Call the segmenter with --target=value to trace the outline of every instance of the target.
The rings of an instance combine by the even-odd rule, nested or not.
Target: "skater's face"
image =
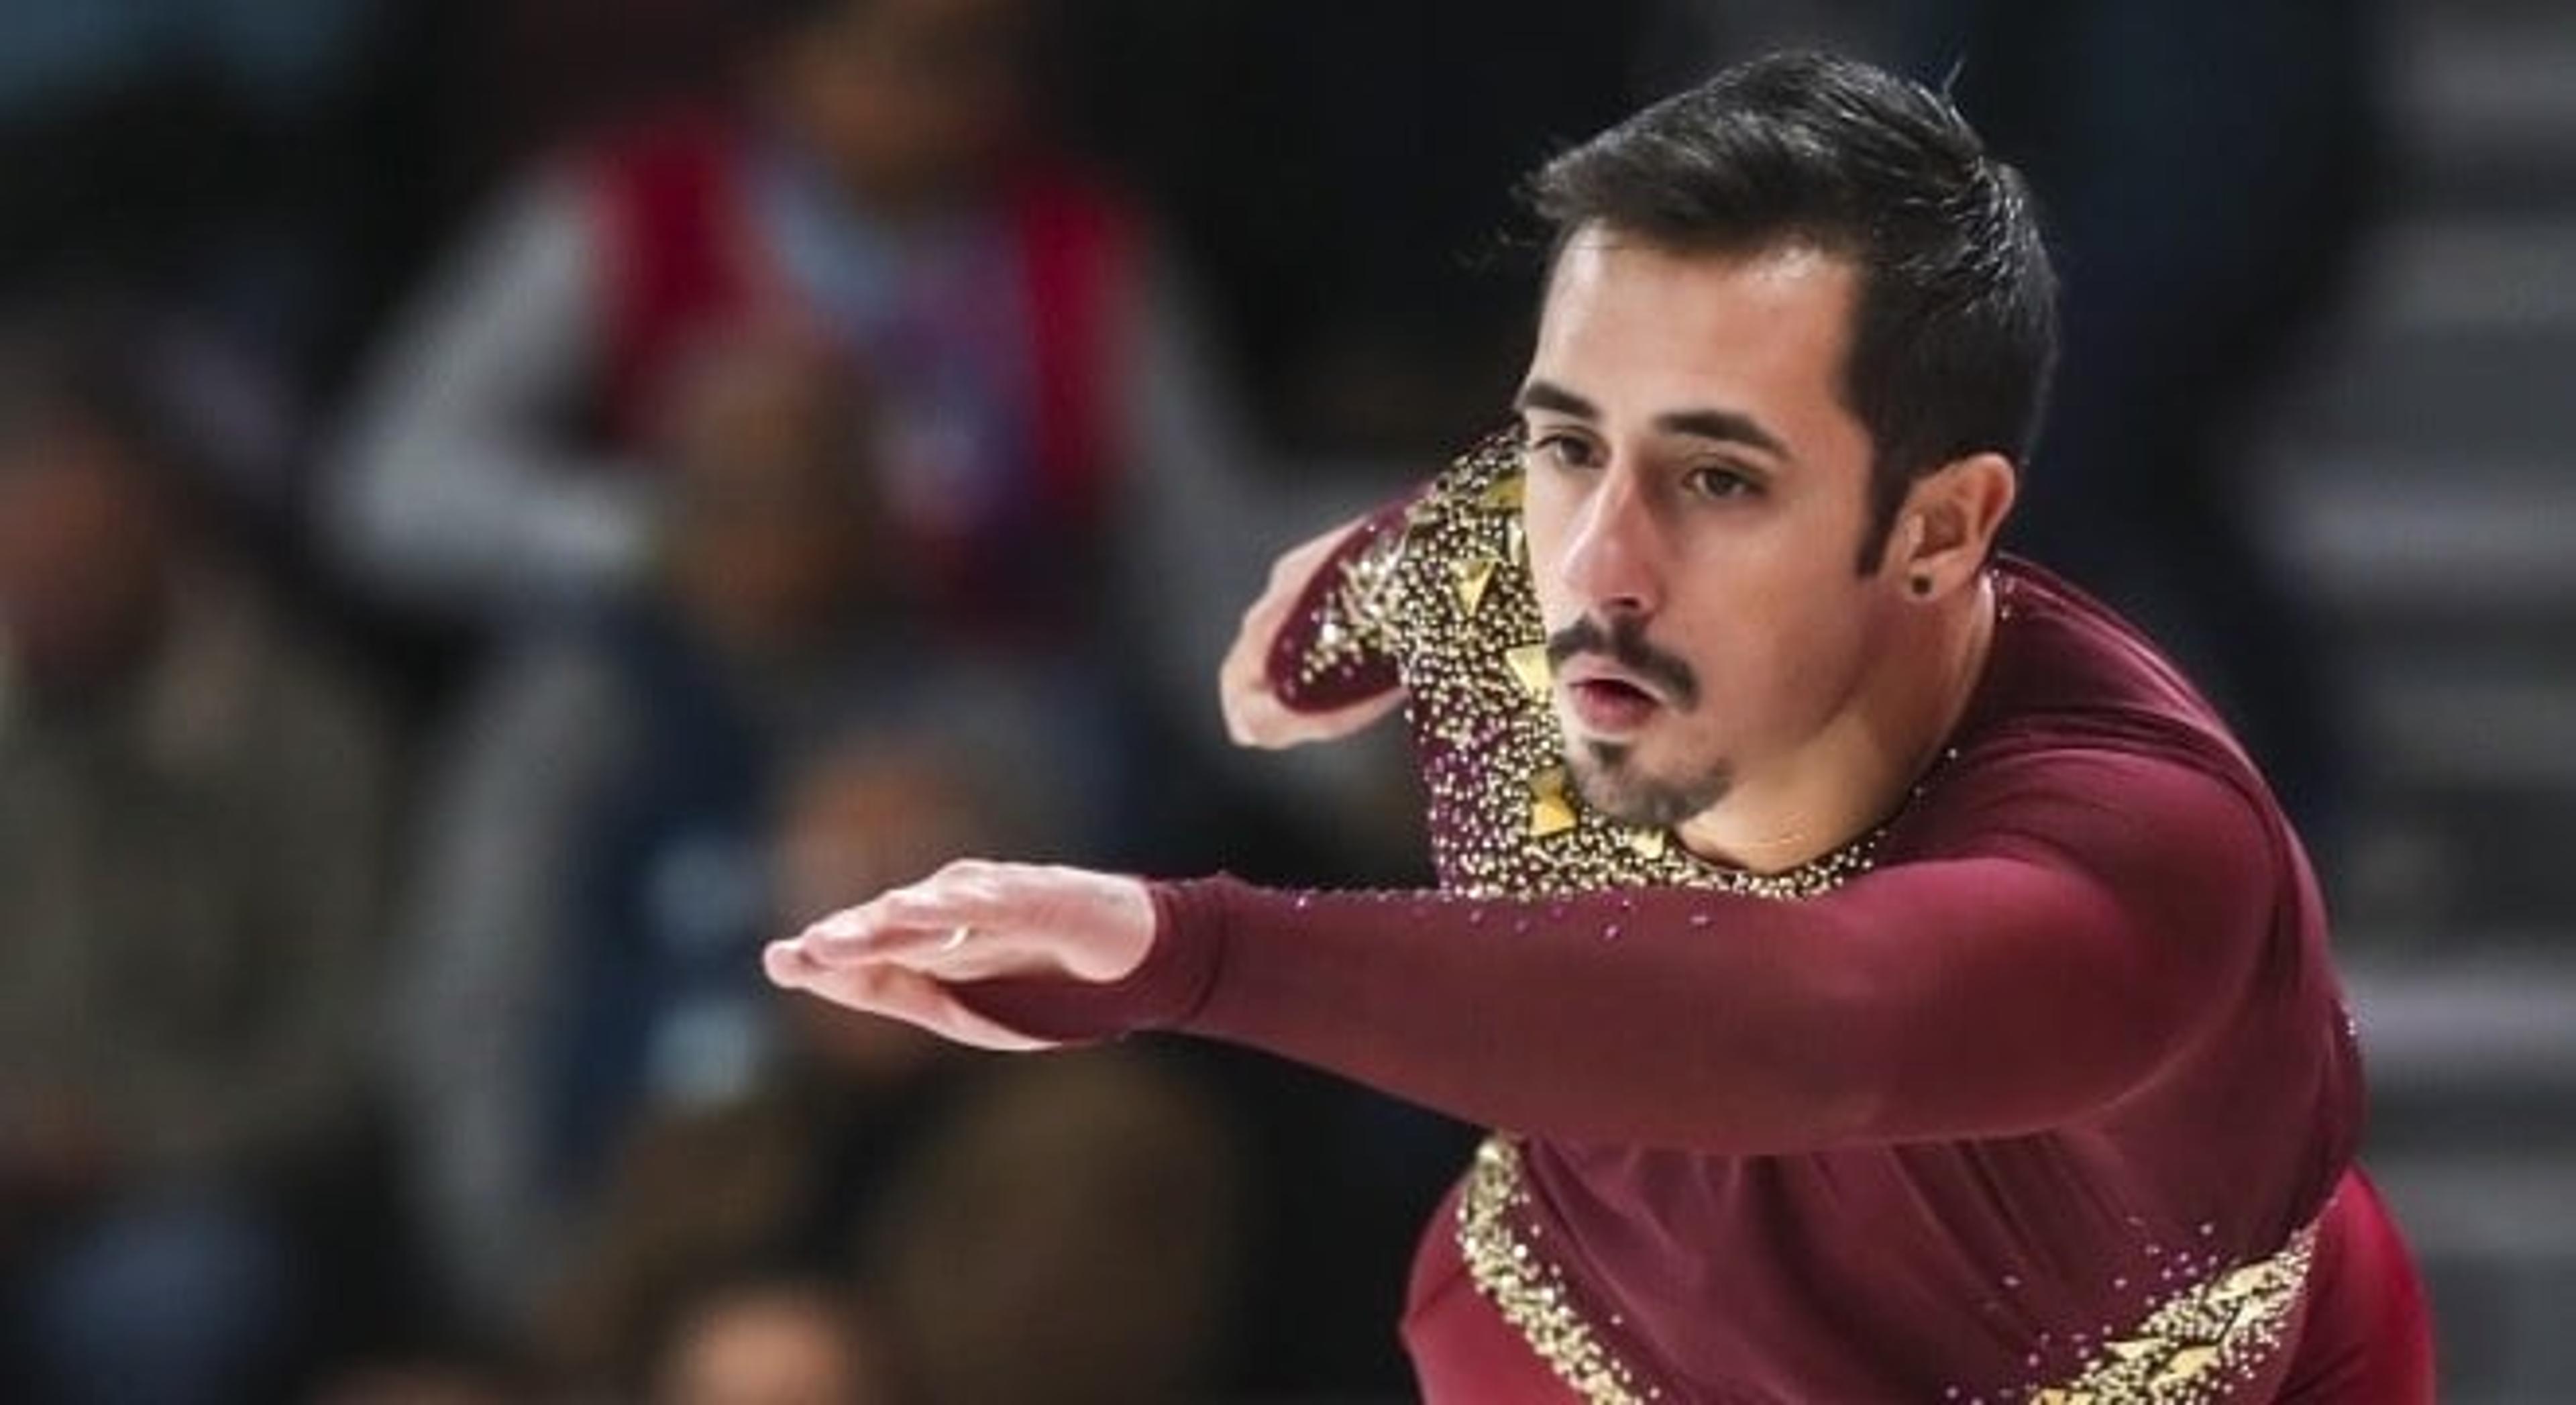
[[[1670,827],[1713,806],[1750,773],[1792,759],[1851,713],[1878,645],[1905,617],[1900,569],[1854,569],[1867,528],[1873,441],[1840,392],[1859,276],[1846,259],[1796,245],[1740,255],[1668,252],[1596,225],[1571,236],[1554,268],[1519,409],[1528,444],[1524,523],[1555,675],[1551,693],[1578,788],[1599,809],[1629,822]]]

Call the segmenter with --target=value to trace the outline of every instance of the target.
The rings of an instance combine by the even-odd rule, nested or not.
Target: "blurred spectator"
[[[308,1289],[277,1193],[349,1134],[375,1010],[375,944],[390,757],[372,710],[283,623],[226,551],[189,451],[203,430],[176,415],[132,338],[106,325],[25,330],[0,355],[0,1072],[0,1272],[25,1370],[65,1401],[237,1399],[298,1327]]]
[[[765,839],[778,787],[831,747],[914,748],[925,769],[972,741],[978,762],[1012,781],[1017,841],[1051,847],[1067,831],[1079,752],[1046,679],[968,660],[923,638],[904,605],[909,578],[878,510],[867,422],[841,386],[832,355],[791,337],[743,339],[703,357],[672,403],[670,487],[655,575],[587,620],[539,638],[502,663],[466,712],[434,797],[408,935],[419,967],[407,988],[405,1053],[435,1244],[468,1301],[506,1317],[525,1302],[551,1258],[551,1230],[584,1203],[605,1155],[646,1110],[733,1096],[756,1081],[772,1053],[774,1004],[759,978],[756,950],[775,930]],[[901,814],[918,843],[950,839],[940,803],[925,790]]]
[[[737,104],[648,122],[550,162],[504,202],[385,349],[350,426],[336,517],[341,549],[368,578],[420,608],[497,625],[562,602],[595,600],[645,568],[658,478],[646,448],[652,419],[702,349],[746,324],[799,326],[837,349],[881,411],[878,486],[926,615],[943,629],[1079,656],[1127,678],[1152,667],[1213,740],[1205,677],[1264,558],[1231,541],[1264,525],[1235,498],[1247,460],[1199,330],[1132,211],[1047,149],[1026,111],[1030,21],[1026,0],[770,0],[769,25]]]
[[[894,1405],[903,1398],[895,1389],[883,1347],[847,1293],[828,1282],[776,1277],[722,1285],[691,1303],[668,1328],[660,1344],[649,1397],[650,1405]]]
[[[883,1324],[885,1346],[913,1397],[932,1405],[1104,1401],[1125,1405],[1198,1398],[1227,1325],[1243,1205],[1232,1139],[1207,1100],[1148,1055],[1120,1047],[1027,1062],[963,1055],[910,1028],[799,999],[790,1005],[793,1054],[781,1076],[738,1100],[655,1119],[629,1141],[587,1249],[554,1306],[551,1336],[575,1379],[629,1379],[670,1311],[731,1264],[770,1262],[856,1284]],[[812,769],[786,806],[775,853],[782,931],[879,885],[923,873],[962,846],[984,851],[1007,837],[1002,810],[914,756],[865,746]]]
[[[1112,1048],[987,1068],[860,1229],[870,1281],[931,1405],[1161,1405],[1207,1398],[1207,1373],[1231,1328],[1241,1242],[1242,1188],[1223,1126],[1203,1099],[1137,1051]],[[841,1128],[843,1147],[859,1129]]]

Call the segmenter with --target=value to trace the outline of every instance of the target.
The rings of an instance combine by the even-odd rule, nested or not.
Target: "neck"
[[[1675,831],[1683,846],[1703,858],[1760,873],[1779,873],[1819,859],[1861,838],[1899,809],[1907,795],[1934,763],[1966,712],[1992,644],[1995,617],[1994,586],[1989,572],[1959,599],[1941,608],[1934,624],[1883,654],[1848,704],[1809,742],[1773,765],[1746,770],[1718,805],[1684,822]]]

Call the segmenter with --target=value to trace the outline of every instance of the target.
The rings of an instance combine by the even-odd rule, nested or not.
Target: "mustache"
[[[1626,670],[1660,686],[1675,705],[1684,709],[1696,704],[1700,692],[1693,670],[1679,658],[1655,648],[1644,640],[1642,622],[1633,615],[1619,615],[1606,627],[1587,615],[1547,637],[1546,654],[1552,668],[1561,668],[1569,659],[1585,653],[1605,657]]]

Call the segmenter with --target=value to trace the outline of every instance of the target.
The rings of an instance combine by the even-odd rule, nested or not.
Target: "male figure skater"
[[[1285,557],[1223,676],[1238,739],[1272,745],[1337,735],[1406,700],[1433,809],[1440,893],[1275,893],[1220,879],[1164,883],[1054,868],[967,862],[841,913],[768,954],[779,982],[988,1046],[1023,1048],[1163,1027],[1255,1045],[1497,1128],[1422,1244],[1404,1332],[1432,1401],[2429,1401],[2427,1322],[2406,1252],[2355,1165],[2360,1071],[2309,866],[2259,774],[2199,697],[2143,639],[2067,584],[1996,551],[2054,352],[2053,280],[2022,185],[1936,95],[1864,66],[1802,55],[1751,62],[1643,113],[1546,166],[1533,193],[1559,236],[1516,432],[1473,453],[1416,499]]]

